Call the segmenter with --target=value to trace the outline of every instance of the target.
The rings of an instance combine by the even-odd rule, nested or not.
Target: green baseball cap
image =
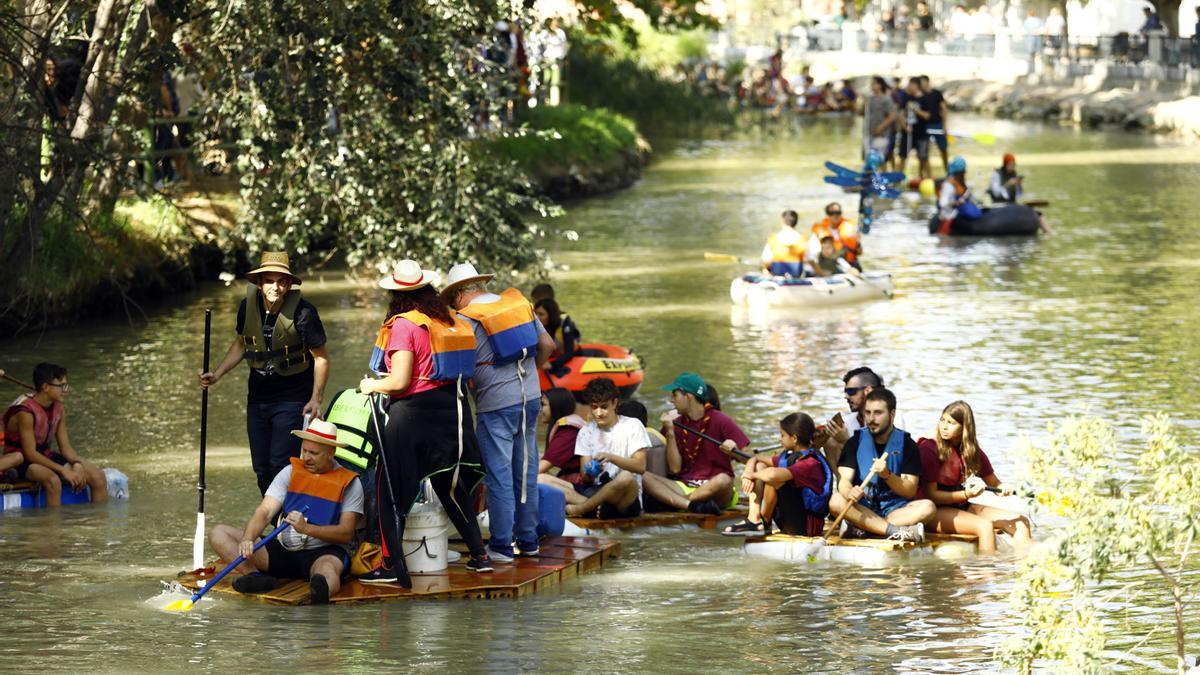
[[[677,376],[674,381],[667,385],[661,387],[662,390],[672,392],[679,390],[693,394],[696,398],[702,402],[707,402],[707,385],[700,375],[693,372],[684,372]]]

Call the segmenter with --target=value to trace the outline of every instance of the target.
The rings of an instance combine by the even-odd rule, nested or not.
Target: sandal
[[[727,536],[764,536],[769,533],[763,523],[754,523],[744,518],[743,520],[724,529],[721,534]]]

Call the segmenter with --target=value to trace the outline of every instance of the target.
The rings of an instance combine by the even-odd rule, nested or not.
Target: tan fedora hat
[[[390,275],[382,277],[377,284],[382,288],[388,290],[407,291],[413,291],[429,285],[433,280],[431,274],[424,271],[419,263],[409,258],[396,263]]]
[[[347,448],[350,444],[337,441],[337,427],[332,423],[325,420],[315,419],[310,422],[307,430],[293,430],[291,433],[299,438],[338,448]]]
[[[472,263],[460,263],[450,268],[447,277],[447,284],[440,292],[444,299],[448,299],[455,291],[464,286],[472,283],[489,281],[494,278],[495,274],[480,274]]]
[[[291,277],[295,285],[301,285],[302,280],[290,270],[289,257],[286,252],[263,252],[259,266],[246,274],[246,278],[253,283],[257,284],[259,280],[259,275],[263,273],[275,272],[286,274]]]

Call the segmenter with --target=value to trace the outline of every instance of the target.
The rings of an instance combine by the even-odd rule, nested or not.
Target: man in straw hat
[[[251,283],[239,305],[236,326],[237,335],[215,371],[199,374],[201,388],[211,387],[244,359],[250,366],[247,405],[247,426],[252,464],[261,494],[265,493],[272,480],[300,450],[299,440],[288,431],[303,427],[305,418],[318,418],[329,369],[325,330],[315,307],[300,295],[301,280],[290,270],[288,254],[281,252],[264,252],[260,265],[245,276]]]
[[[364,492],[357,475],[334,460],[335,449],[346,447],[345,443],[337,442],[337,426],[322,420],[314,420],[306,430],[292,430],[291,435],[302,441],[300,457],[291,459],[290,464],[275,476],[244,529],[224,524],[215,526],[209,534],[210,544],[223,560],[231,561],[241,554],[247,560],[237,570],[244,575],[234,580],[233,588],[243,593],[262,593],[275,589],[282,579],[305,579],[309,581],[311,604],[324,604],[339,590],[343,573],[348,567],[349,554],[364,512]],[[265,529],[282,512],[290,526],[256,552],[252,550]]]
[[[511,288],[498,295],[488,291],[486,285],[495,275],[478,273],[470,262],[451,267],[442,297],[472,324],[476,337],[476,367],[473,377],[477,416],[476,431],[485,466],[490,537],[487,550],[492,562],[511,562],[514,555],[533,556],[539,553],[537,533],[538,514],[536,426],[541,397],[537,371],[549,358],[556,345],[534,315],[532,305],[518,290]]]

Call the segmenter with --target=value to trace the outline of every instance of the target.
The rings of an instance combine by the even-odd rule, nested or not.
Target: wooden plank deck
[[[573,524],[581,528],[594,531],[630,529],[645,527],[682,525],[693,524],[703,529],[715,529],[718,523],[722,521],[745,518],[748,512],[746,508],[723,511],[720,515],[699,514],[690,512],[653,512],[643,513],[633,518],[613,519],[585,518],[572,517],[567,519]]]
[[[347,581],[335,596],[330,598],[331,603],[460,598],[481,599],[521,597],[560,585],[565,580],[602,567],[620,553],[620,543],[614,540],[591,537],[546,537],[540,544],[540,555],[535,558],[518,558],[511,564],[496,564],[493,573],[472,573],[465,569],[466,557],[450,565],[444,573],[412,575],[413,589],[406,589],[396,584],[365,584],[355,580]],[[265,594],[240,594],[231,587],[236,574],[231,574],[221,581],[211,592],[285,605],[299,605],[308,603],[308,583],[297,580]],[[198,576],[186,571],[177,578],[183,586],[193,591],[199,589],[198,580],[215,575],[215,571]]]

